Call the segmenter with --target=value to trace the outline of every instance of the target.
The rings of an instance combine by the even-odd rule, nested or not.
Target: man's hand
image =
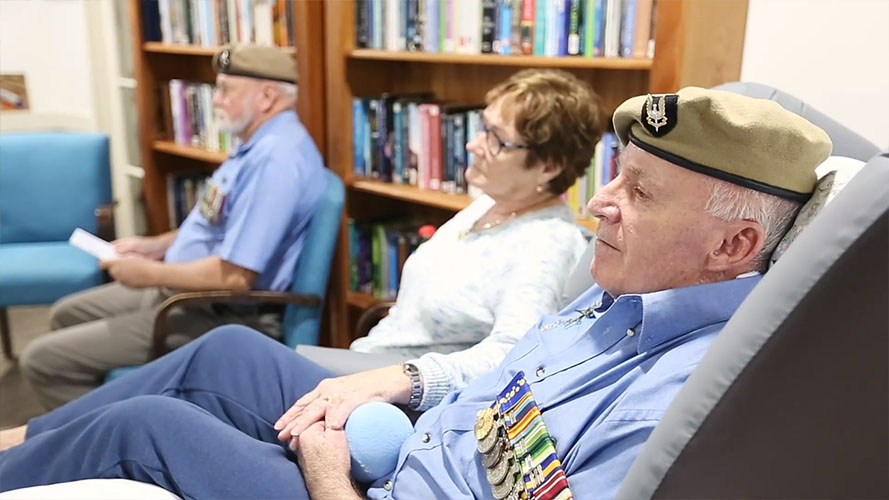
[[[130,288],[144,288],[157,286],[157,273],[158,267],[163,265],[162,263],[141,257],[135,256],[129,256],[113,260],[104,260],[99,262],[100,268],[107,270],[113,279],[121,284]]]
[[[343,430],[336,430],[325,427],[324,423],[319,421],[310,426],[300,434],[297,458],[307,488],[313,500],[323,500],[330,499],[343,500],[359,498],[352,484],[350,476],[351,459],[346,436]]]
[[[112,242],[115,250],[119,254],[123,256],[134,255],[153,260],[160,260],[164,257],[165,253],[171,242],[163,235],[158,237],[147,237],[137,236],[121,238]]]
[[[349,415],[358,406],[369,401],[379,401],[404,404],[409,401],[411,384],[408,376],[404,374],[401,365],[391,366],[336,378],[322,380],[316,388],[302,397],[278,419],[274,427],[279,430],[278,439],[282,441],[290,440],[290,448],[295,450],[299,444],[299,436],[312,425],[321,422],[329,429],[342,430]]]

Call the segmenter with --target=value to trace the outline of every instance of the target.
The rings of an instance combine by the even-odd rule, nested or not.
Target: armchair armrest
[[[114,214],[113,209],[117,202],[111,202],[113,203],[103,204],[95,209],[97,236],[107,241],[111,241],[115,239]]]
[[[365,310],[360,316],[356,326],[355,338],[365,337],[373,327],[383,318],[388,315],[388,310],[396,303],[393,301],[386,301],[377,303]]]
[[[318,307],[322,302],[321,296],[297,294],[287,292],[257,291],[238,292],[226,290],[211,291],[183,292],[167,298],[161,305],[156,315],[153,330],[153,336],[152,359],[156,359],[166,353],[166,340],[168,335],[167,324],[168,315],[173,308],[190,304],[235,303],[252,302],[260,302],[277,304],[294,305],[306,307]]]

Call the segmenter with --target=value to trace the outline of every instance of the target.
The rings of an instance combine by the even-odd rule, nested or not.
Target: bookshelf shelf
[[[169,191],[170,173],[197,171],[208,172],[208,168],[223,163],[228,154],[179,144],[169,140],[174,132],[164,120],[164,94],[170,81],[175,79],[190,84],[212,83],[216,76],[210,62],[218,47],[193,44],[161,43],[163,27],[158,25],[159,3],[136,0],[128,0],[130,13],[129,28],[132,38],[135,86],[134,91],[139,119],[139,139],[140,161],[144,174],[142,186],[149,234],[158,234],[170,230],[169,205],[167,195]],[[301,77],[297,113],[320,150],[324,151],[326,146],[324,66],[323,49],[324,3],[305,1],[287,3],[292,9],[293,26],[288,28],[293,34],[293,42],[298,72]]]
[[[346,304],[362,309],[368,308],[379,302],[379,299],[367,294],[356,292],[349,291],[346,296]]]
[[[156,151],[201,161],[220,164],[227,158],[227,154],[222,152],[212,151],[200,148],[188,146],[184,146],[171,141],[163,140],[158,140],[153,142],[153,149]]]
[[[216,47],[212,47],[183,44],[167,44],[159,42],[145,42],[143,45],[143,51],[152,53],[186,55],[199,56],[211,56],[216,52]]]
[[[347,56],[357,60],[370,60],[418,63],[451,64],[475,64],[473,65],[555,68],[575,68],[629,70],[650,70],[653,64],[652,59],[588,57],[551,57],[529,56],[508,56],[484,54],[456,54],[356,49]]]
[[[380,216],[427,215],[436,210],[444,217],[465,207],[470,198],[402,185],[389,184],[354,176],[352,146],[341,139],[353,130],[353,99],[389,94],[429,92],[442,102],[483,103],[486,91],[518,70],[527,67],[563,69],[590,83],[601,97],[603,110],[609,116],[624,99],[640,94],[673,92],[687,85],[707,87],[739,79],[748,0],[659,0],[655,1],[654,58],[552,57],[479,54],[457,54],[359,49],[356,43],[356,0],[324,2],[324,65],[326,90],[327,162],[348,184],[345,219],[360,221]],[[346,348],[352,340],[355,323],[362,310],[377,301],[372,297],[350,291],[350,249],[348,224],[343,221],[328,294],[332,345]],[[576,222],[595,233],[596,219],[580,218]]]
[[[448,210],[457,211],[461,210],[470,204],[472,200],[468,195],[451,194],[437,191],[420,189],[414,186],[393,184],[372,180],[356,178],[350,185],[352,189],[384,196],[414,203]]]

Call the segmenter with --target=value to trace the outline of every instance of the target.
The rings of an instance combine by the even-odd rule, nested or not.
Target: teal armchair
[[[240,292],[222,291],[183,292],[170,297],[160,307],[155,320],[153,335],[153,357],[159,357],[166,352],[166,340],[169,332],[166,326],[167,316],[172,308],[191,303],[268,303],[285,305],[282,321],[283,343],[292,348],[299,344],[317,345],[318,341],[322,311],[328,284],[329,275],[339,230],[344,200],[344,187],[342,181],[330,171],[326,170],[327,182],[326,192],[320,197],[309,227],[305,245],[294,268],[294,276],[288,292],[255,291]],[[114,369],[105,378],[106,383],[138,368],[133,366]]]
[[[38,132],[0,134],[0,335],[5,356],[12,359],[13,355],[6,309],[11,306],[50,304],[68,294],[101,284],[104,277],[95,258],[69,245],[67,240],[74,229],[79,227],[109,239],[113,236],[111,211],[112,203],[108,138],[105,134],[72,132]]]

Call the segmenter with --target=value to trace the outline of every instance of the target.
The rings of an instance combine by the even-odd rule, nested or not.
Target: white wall
[[[741,80],[767,84],[794,95],[883,148],[889,147],[889,27],[889,0],[750,0],[741,74]]]
[[[84,0],[0,0],[0,73],[24,73],[25,77],[31,114],[52,116],[68,123],[80,121],[85,129],[96,130],[97,126],[93,89],[90,77],[91,65],[84,5]]]

